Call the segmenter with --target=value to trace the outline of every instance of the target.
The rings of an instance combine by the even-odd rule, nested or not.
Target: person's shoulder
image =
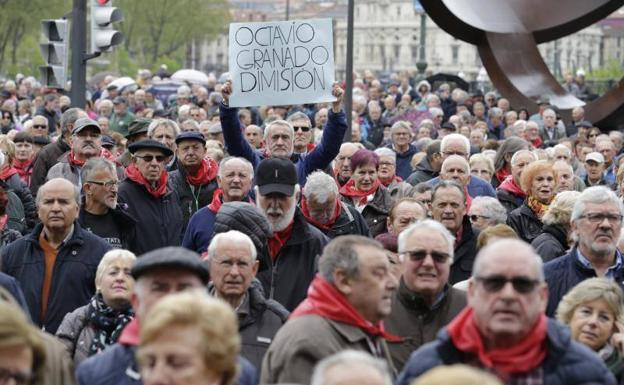
[[[76,377],[78,385],[115,385],[119,384],[119,377],[125,373],[129,367],[133,366],[134,358],[134,349],[117,343],[107,348],[103,352],[88,358],[79,365],[76,371]]]
[[[442,342],[437,339],[427,343],[416,350],[411,354],[396,382],[397,385],[408,385],[416,377],[422,374],[428,370],[442,364],[442,359],[439,354],[439,348]]]
[[[331,329],[331,327],[326,319],[318,315],[303,315],[298,317],[289,319],[279,330],[275,338],[274,343],[276,342],[289,345],[295,344],[302,345],[316,345],[319,341],[319,336],[326,335],[327,331]]]
[[[547,279],[551,273],[558,271],[567,267],[572,261],[574,250],[567,253],[549,261],[544,264],[544,272],[546,275]]]

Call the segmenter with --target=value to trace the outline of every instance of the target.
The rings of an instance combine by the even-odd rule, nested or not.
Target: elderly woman
[[[556,195],[543,217],[543,232],[533,240],[532,245],[545,262],[553,259],[566,253],[569,247],[570,235],[571,230],[570,221],[572,211],[578,196],[582,193],[574,191],[565,191]]]
[[[624,294],[618,284],[609,279],[601,278],[590,278],[579,283],[564,296],[558,306],[556,313],[556,318],[570,327],[571,334],[573,339],[587,346],[598,354],[604,361],[606,365],[612,372],[620,384],[624,381],[624,361],[622,357],[621,335],[618,327],[624,320]],[[612,342],[616,342],[617,346],[613,346]]]
[[[30,185],[30,180],[33,170],[34,146],[32,137],[26,132],[18,132],[13,139],[15,146],[15,156],[13,160],[12,165],[17,172],[21,180],[28,186]]]
[[[484,196],[479,196],[473,199],[468,214],[473,227],[481,231],[488,227],[500,224],[505,224],[507,219],[507,212],[504,206],[495,198]]]
[[[389,148],[384,147],[373,150],[379,157],[379,165],[378,178],[382,184],[388,191],[392,199],[396,201],[397,200],[408,195],[412,188],[410,184],[403,182],[403,180],[400,176],[396,175],[396,153]]]
[[[379,156],[372,151],[364,149],[360,149],[353,154],[350,161],[350,167],[353,171],[350,179],[339,191],[344,202],[352,205],[360,212],[366,221],[373,238],[386,231],[386,222],[389,211],[393,204],[393,200],[385,187],[383,186],[378,178],[379,164]]]
[[[484,154],[479,153],[471,156],[469,162],[470,170],[472,175],[480,178],[486,181],[490,182],[494,174],[494,166],[492,160]]]
[[[491,184],[496,188],[504,181],[507,176],[511,175],[511,158],[516,152],[529,149],[529,143],[523,139],[516,137],[510,137],[504,141],[502,145],[498,148],[494,163],[494,177],[491,178]]]
[[[130,304],[131,295],[133,291],[134,281],[130,274],[130,269],[136,257],[133,253],[122,249],[116,249],[108,252],[103,256],[97,269],[95,282],[96,292],[90,303],[75,310],[65,316],[55,335],[63,342],[76,365],[91,356],[102,351],[108,346],[115,343],[124,327],[132,320],[134,313]]]
[[[6,183],[9,187],[19,198],[23,205],[27,228],[32,229],[35,225],[37,221],[37,215],[35,202],[29,188],[21,179],[17,170],[12,165],[15,158],[15,154],[16,148],[14,142],[9,139],[5,135],[0,138],[0,151],[3,155],[0,159],[0,180]]]
[[[206,385],[233,385],[236,379],[237,365],[237,358],[240,348],[240,339],[237,328],[237,320],[233,310],[225,302],[212,298],[201,292],[186,292],[167,296],[156,304],[142,323],[140,334],[140,344],[137,354],[142,380],[144,385],[169,384]]]
[[[556,192],[557,174],[554,170],[550,162],[543,160],[538,160],[527,166],[523,171],[521,177],[521,188],[527,195],[527,197],[521,206],[513,210],[509,215],[507,220],[507,224],[514,229],[521,239],[529,243],[531,243],[542,231],[543,224],[542,219]]]

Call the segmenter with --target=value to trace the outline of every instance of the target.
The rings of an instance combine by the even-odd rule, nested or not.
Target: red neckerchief
[[[209,210],[216,214],[220,209],[223,203],[223,190],[220,188],[215,189],[215,190],[213,194],[213,198],[211,202],[207,207]],[[251,198],[249,198],[247,202],[255,206],[255,204]]]
[[[512,175],[509,175],[501,184],[498,188],[506,191],[517,197],[526,198],[526,194],[516,183]]]
[[[271,238],[268,239],[268,247],[271,258],[274,262],[281,249],[285,244],[289,238],[292,232],[294,221],[290,221],[292,222],[283,230],[278,232],[274,232]]]
[[[386,182],[385,182],[380,179],[381,183],[385,186],[383,187],[387,187],[394,182],[398,182],[397,183],[404,181],[403,180],[400,176],[395,175],[393,178]]]
[[[140,325],[139,321],[137,317],[133,318],[125,327],[122,332],[118,340],[120,344],[132,346],[138,346],[140,342]]]
[[[543,142],[541,138],[541,137],[538,136],[535,140],[531,141],[531,144],[536,148],[540,148],[542,146]]]
[[[306,147],[308,153],[315,149],[315,144],[313,143],[308,143]]]
[[[6,225],[8,221],[8,214],[3,214],[5,215],[0,216],[0,231],[5,229]]]
[[[513,346],[486,351],[481,335],[474,320],[474,312],[471,307],[467,307],[459,313],[447,327],[447,331],[455,347],[460,351],[477,355],[480,363],[488,369],[492,369],[504,379],[508,379],[511,374],[527,373],[535,369],[544,361],[546,354],[547,318],[542,314],[528,335],[520,342]]]
[[[19,161],[17,159],[13,161],[13,166],[17,171],[19,175],[22,180],[27,180],[27,179],[32,173],[31,164],[32,166],[32,159],[23,162]]]
[[[319,228],[327,231],[331,230],[332,226],[340,215],[342,210],[340,200],[336,199],[334,207],[334,211],[332,215],[327,223],[323,224],[317,221],[312,217],[310,215],[306,199],[302,195],[301,205],[301,209],[304,216],[308,222],[315,226]]]
[[[466,207],[466,212],[468,212],[470,211],[470,207],[472,202],[472,198],[469,194],[467,187],[466,185],[464,188],[464,190],[466,198],[466,203],[465,201]]]
[[[510,171],[507,166],[497,171],[495,174],[496,179],[501,183],[510,175]]]
[[[354,326],[359,328],[367,334],[374,337],[380,336],[389,341],[401,341],[401,338],[390,334],[385,331],[382,322],[374,324],[366,320],[336,288],[317,274],[309,287],[306,299],[291,313],[290,318],[293,319],[305,315],[318,315],[324,318]]]
[[[345,185],[341,187],[339,191],[341,195],[352,198],[357,197],[362,198],[358,201],[361,206],[367,203],[367,197],[370,195],[375,193],[381,184],[378,178],[374,183],[372,188],[367,191],[362,191],[355,188],[355,183],[353,179],[350,179]]]
[[[72,149],[69,153],[68,156],[68,161],[70,165],[77,167],[83,167],[86,162],[86,160],[80,160],[75,157],[75,154]],[[110,151],[104,148],[102,148],[99,156],[108,160],[112,162],[117,165],[119,165],[116,159]]]
[[[0,180],[6,181],[9,178],[13,175],[18,173],[18,172],[14,167],[7,165],[5,165],[0,171]]]
[[[217,174],[218,168],[217,162],[212,159],[203,159],[200,167],[196,175],[187,174],[186,178],[189,183],[194,186],[199,186],[207,184],[215,178]]]
[[[138,169],[134,163],[132,163],[125,169],[125,175],[131,180],[145,187],[148,193],[156,198],[160,198],[166,194],[167,190],[167,184],[168,176],[167,172],[163,170],[162,172],[156,188],[153,188],[149,181],[148,182]]]

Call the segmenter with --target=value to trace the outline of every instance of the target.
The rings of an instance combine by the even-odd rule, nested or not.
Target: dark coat
[[[4,288],[14,298],[16,302],[29,317],[29,312],[27,303],[22,290],[19,284],[16,279],[4,273],[0,272],[0,287]]]
[[[22,203],[24,210],[25,217],[28,230],[33,229],[38,221],[37,209],[36,208],[35,201],[28,186],[22,181],[18,174],[12,174],[5,182],[11,190],[15,193]]]
[[[568,238],[567,233],[560,225],[544,225],[542,230],[543,232],[534,239],[531,244],[536,251],[545,262],[547,262],[566,253],[568,249]]]
[[[387,222],[386,220],[394,203],[390,195],[384,186],[379,186],[373,198],[364,208],[361,212],[361,214],[364,218],[373,238],[387,231]],[[343,196],[342,201],[352,206],[353,206],[353,202],[351,198]]]
[[[137,220],[136,233],[134,245],[137,256],[158,248],[169,246],[180,246],[184,232],[184,223],[177,193],[168,188],[168,192],[162,198],[157,198],[148,193],[145,187],[127,178],[119,184],[118,194],[120,203],[126,205],[128,214]]]
[[[342,235],[360,235],[368,237],[371,237],[368,226],[363,216],[352,206],[344,202],[341,202],[341,212],[340,214],[329,230],[318,228],[321,231],[328,237],[332,239]]]
[[[386,147],[392,150],[396,153],[396,175],[400,177],[405,180],[409,177],[412,173],[411,161],[414,154],[418,152],[417,148],[411,144],[405,152],[399,153],[395,150],[392,144],[390,144]]]
[[[30,190],[35,197],[39,188],[39,187],[45,183],[49,169],[51,169],[58,161],[58,160],[63,154],[71,149],[69,145],[60,137],[56,142],[51,143],[42,148],[36,156],[33,162],[33,169],[31,177]]]
[[[420,183],[425,182],[438,176],[438,172],[433,170],[429,160],[426,156],[417,164],[413,173],[407,178],[406,182],[414,186]]]
[[[127,211],[125,205],[118,204],[116,208],[110,211],[111,214],[121,236],[122,248],[129,250],[136,254],[136,230],[137,222]],[[82,227],[89,231],[92,230],[85,227],[84,219],[86,211],[83,204],[80,211],[78,221]]]
[[[531,243],[542,232],[543,224],[541,220],[536,215],[528,206],[526,200],[519,208],[518,208],[509,213],[507,220],[507,224],[512,228],[521,239],[528,243]]]
[[[558,305],[563,296],[571,289],[579,283],[589,278],[593,278],[597,276],[595,270],[586,267],[578,260],[577,247],[575,246],[570,252],[549,262],[544,265],[544,271],[546,282],[548,286],[549,295],[546,313],[549,316],[554,316]],[[614,280],[624,290],[624,265],[615,272]],[[618,250],[615,258],[622,257]]]
[[[514,210],[522,205],[525,198],[514,195],[508,191],[503,189],[498,188],[496,191],[496,197],[506,210],[508,215]]]
[[[36,110],[35,115],[36,116],[40,115],[45,117],[48,122],[48,130],[49,134],[55,134],[57,127],[57,123],[60,122],[60,115],[57,111],[53,110],[54,111],[48,111],[43,105]]]
[[[478,230],[473,228],[470,221],[467,216],[464,216],[462,224],[463,229],[461,239],[456,243],[454,252],[453,263],[451,267],[449,279],[449,284],[453,285],[458,282],[466,280],[471,277],[473,265],[476,257],[477,251],[476,245],[479,234]]]
[[[196,187],[191,185],[186,179],[187,175],[186,170],[179,164],[177,170],[171,171],[169,174],[169,183],[172,189],[176,190],[180,201],[184,224],[187,225],[192,215],[200,209],[206,206],[212,202],[213,194],[217,187],[216,177],[207,184]]]
[[[548,320],[546,347],[547,351],[545,360],[542,364],[543,374],[543,385],[616,385],[615,379],[598,355],[585,346],[572,340],[568,328],[553,320]],[[453,344],[447,332],[443,330],[439,334],[436,340],[425,345],[412,354],[406,366],[395,383],[395,385],[408,385],[415,378],[432,368],[441,365],[466,364],[464,356]]]
[[[95,273],[102,256],[111,248],[107,242],[83,229],[75,221],[73,233],[68,241],[61,245],[55,262],[53,276],[50,288],[46,318],[41,320],[41,297],[45,262],[44,253],[39,244],[39,236],[44,227],[41,223],[28,235],[19,239],[0,250],[2,271],[17,279],[23,290],[33,322],[50,333],[55,333],[64,316],[75,309],[88,303],[95,292]]]
[[[394,293],[392,301],[392,312],[384,321],[385,329],[392,334],[403,338],[402,342],[389,342],[388,346],[395,366],[400,371],[407,361],[411,353],[424,344],[434,340],[439,331],[451,321],[466,305],[466,292],[448,286],[444,288],[444,296],[432,306],[428,306],[420,296],[408,289],[402,277],[399,285],[399,289]]]
[[[274,260],[267,255],[260,256],[260,270],[257,276],[263,286],[264,292],[267,298],[276,300],[290,311],[294,310],[298,304],[306,298],[308,288],[318,269],[318,259],[329,240],[322,232],[312,225],[308,224],[298,207],[295,213],[293,226],[291,235]]]

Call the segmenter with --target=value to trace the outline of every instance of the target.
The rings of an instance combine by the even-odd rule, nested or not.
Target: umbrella
[[[175,72],[171,77],[171,79],[185,81],[191,83],[191,84],[206,85],[208,84],[208,76],[203,72],[192,69],[183,69]]]
[[[109,85],[110,86],[112,85],[117,86],[118,89],[121,90],[127,87],[132,86],[136,86],[136,84],[135,80],[129,77],[122,77],[112,81]]]
[[[118,78],[119,74],[118,73],[111,71],[104,71],[95,74],[89,79],[88,84],[91,86],[97,86],[98,83],[106,77],[106,76],[111,75]]]

